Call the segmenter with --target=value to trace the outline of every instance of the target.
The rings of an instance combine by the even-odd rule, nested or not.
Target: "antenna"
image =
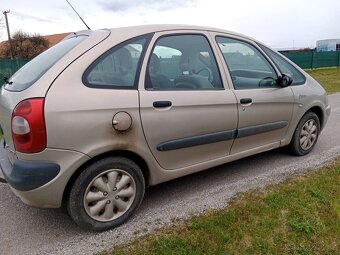
[[[66,0],[66,1],[74,11],[84,24],[87,28],[88,30],[92,30],[90,28],[85,22],[75,9],[68,0]]]

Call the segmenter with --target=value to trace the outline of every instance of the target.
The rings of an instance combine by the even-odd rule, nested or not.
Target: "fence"
[[[340,67],[340,51],[321,52],[307,51],[300,52],[283,52],[281,53],[291,60],[299,66],[304,69],[311,69],[323,67]],[[12,76],[15,72],[28,62],[28,60],[16,59],[18,60],[6,60],[0,59],[0,87],[3,83],[4,76],[8,78]]]
[[[309,51],[303,51],[301,52],[282,52],[283,56],[284,55],[295,63],[299,66],[304,69],[311,69],[323,67],[340,67],[340,51],[319,52]]]
[[[10,77],[18,70],[29,61],[27,60],[18,59],[14,60],[0,59],[0,86],[3,84],[4,78],[5,77],[9,78]]]

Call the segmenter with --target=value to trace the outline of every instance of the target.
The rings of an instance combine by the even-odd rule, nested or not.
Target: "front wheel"
[[[141,203],[145,192],[145,181],[141,170],[137,164],[127,158],[119,157],[108,157],[95,162],[89,166],[79,175],[70,191],[67,203],[67,209],[72,219],[81,227],[89,230],[102,231],[117,227],[125,222],[137,209]]]
[[[302,118],[297,126],[295,131],[291,142],[289,146],[292,153],[296,155],[301,156],[308,154],[314,147],[318,139],[320,132],[320,122],[318,117],[315,113],[311,112],[307,112]]]

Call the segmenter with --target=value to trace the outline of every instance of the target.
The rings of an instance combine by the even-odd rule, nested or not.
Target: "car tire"
[[[141,169],[136,163],[129,159],[122,157],[107,157],[97,161],[85,168],[77,178],[74,183],[69,193],[67,204],[67,210],[72,219],[82,228],[95,231],[103,231],[114,228],[122,224],[129,219],[132,214],[138,209],[143,199],[145,191],[145,181]]]
[[[298,156],[302,156],[307,154],[312,151],[318,139],[320,132],[320,122],[318,117],[315,113],[311,112],[307,112],[301,119],[298,124],[296,128],[289,147],[291,153]]]

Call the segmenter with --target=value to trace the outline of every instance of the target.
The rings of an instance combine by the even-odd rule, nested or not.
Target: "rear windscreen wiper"
[[[5,83],[10,85],[14,82],[8,80],[10,79],[6,77],[4,77],[4,81],[7,82]]]

